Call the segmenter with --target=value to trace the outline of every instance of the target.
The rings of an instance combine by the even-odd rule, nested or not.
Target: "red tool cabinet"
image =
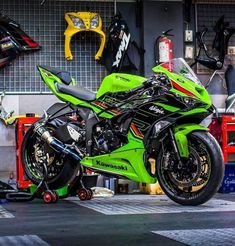
[[[222,149],[224,157],[224,162],[226,163],[231,162],[235,162],[235,116],[227,115],[223,115],[222,118],[222,126],[221,124],[222,130]]]
[[[17,188],[22,189],[27,189],[31,183],[25,176],[24,171],[22,166],[21,151],[23,139],[24,136],[30,126],[39,119],[41,118],[39,117],[22,117],[17,119],[16,128],[16,164],[17,184]]]

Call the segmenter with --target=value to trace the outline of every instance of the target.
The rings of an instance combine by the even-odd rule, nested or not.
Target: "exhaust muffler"
[[[67,155],[76,161],[80,161],[83,157],[82,157],[81,153],[79,153],[71,147],[67,146],[63,143],[51,135],[49,131],[41,124],[43,123],[36,122],[33,127],[33,131],[39,135],[44,142],[45,142],[53,149],[57,152],[59,153],[63,153]]]

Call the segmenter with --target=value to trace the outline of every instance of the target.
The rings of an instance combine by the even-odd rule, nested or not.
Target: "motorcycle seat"
[[[80,87],[74,86],[68,86],[63,84],[57,83],[56,82],[56,87],[58,92],[70,95],[82,100],[87,101],[92,101],[96,99],[96,94],[90,91]]]
[[[42,68],[50,72],[59,78],[64,84],[69,85],[72,81],[72,77],[71,77],[69,72],[65,71],[55,68],[53,68],[49,66],[39,66]]]

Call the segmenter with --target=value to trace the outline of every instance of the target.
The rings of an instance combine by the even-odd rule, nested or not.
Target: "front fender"
[[[208,128],[205,127],[197,124],[185,124],[177,126],[173,129],[174,131],[174,135],[179,153],[181,157],[183,157],[188,158],[189,154],[188,143],[187,135],[192,132],[197,131],[208,131]]]

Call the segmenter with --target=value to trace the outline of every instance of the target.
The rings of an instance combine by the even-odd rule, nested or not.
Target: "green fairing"
[[[48,71],[40,67],[39,66],[39,70],[44,82],[58,99],[65,102],[70,102],[74,105],[78,105],[91,108],[90,107],[92,106],[90,104],[86,102],[72,96],[66,94],[60,93],[56,90],[56,86],[55,85],[56,83],[60,83],[62,84],[61,80],[56,76]],[[75,83],[74,81],[73,83]]]
[[[149,175],[144,164],[144,154],[145,150],[144,148],[143,141],[137,139],[133,137],[130,132],[128,135],[128,144],[127,144],[108,154],[92,157],[86,157],[81,160],[81,164],[87,167],[93,168],[97,170],[101,170],[106,171],[110,173],[114,173],[118,175],[123,176],[127,178],[137,182],[152,183],[156,183],[157,180]]]
[[[38,68],[39,70],[41,75],[44,82],[49,88],[57,98],[64,102],[69,102],[74,105],[78,105],[84,107],[90,108],[91,109],[97,113],[100,113],[101,111],[102,110],[97,107],[96,107],[85,101],[79,99],[70,95],[61,93],[58,92],[55,85],[57,83],[61,83],[62,85],[62,82],[58,77],[46,70],[40,67]],[[110,114],[106,113],[102,113],[101,116],[105,118],[111,118],[114,117]],[[76,83],[74,79],[72,79],[72,85],[76,85]]]
[[[157,103],[159,102],[155,103],[156,105],[160,106],[169,111],[174,112],[178,111],[180,108],[175,107],[162,103]]]
[[[129,135],[129,143],[108,155],[103,155],[95,157],[88,157],[84,158],[81,162],[84,166],[91,167],[98,169],[102,169],[108,172],[115,172],[128,178],[141,182],[152,183],[156,182],[156,179],[150,177],[146,170],[144,166],[143,160],[143,156],[144,150],[143,142]],[[108,92],[124,91],[135,87],[141,85],[142,82],[147,79],[137,76],[135,76],[122,74],[122,76],[118,74],[111,74],[104,79],[100,88],[97,94],[97,98],[104,94]],[[98,114],[101,110],[101,109],[71,96],[57,92],[55,86],[55,82],[62,83],[59,78],[52,74],[47,71],[46,70],[46,74],[43,68],[39,68],[43,79],[52,92],[62,101],[68,101],[75,105],[78,105],[88,107],[92,109]],[[108,164],[113,166],[118,165],[122,165],[125,170],[117,170],[115,169],[97,165],[97,161],[103,163]],[[107,113],[104,113],[100,116],[107,118],[112,118],[113,116]],[[133,82],[126,81],[133,78],[135,78]],[[142,173],[141,177],[138,177],[137,173],[138,173]],[[136,157],[139,156],[138,160],[136,164]]]
[[[161,66],[157,66],[152,69],[154,73],[162,73],[166,74],[169,79],[173,81],[176,81],[179,85],[187,90],[193,94],[194,94],[197,99],[200,100],[206,104],[206,109],[208,109],[212,104],[210,96],[206,90],[200,86],[190,80],[186,78],[183,78],[182,80],[182,76],[179,75],[169,71],[165,68]],[[178,94],[182,96],[188,96],[184,93],[182,92],[172,87],[172,88],[170,91]]]
[[[185,116],[188,115],[200,114],[205,113],[208,111],[204,108],[196,108],[198,109],[194,109],[186,112],[181,112],[179,113]]]
[[[151,177],[146,170],[143,157],[145,151],[143,141],[136,138],[130,133],[128,135],[128,144],[121,147],[109,154],[102,155],[93,157],[86,157],[81,160],[81,164],[89,168],[93,168],[97,170],[103,170],[108,172],[117,174],[138,182],[150,183],[156,183],[156,178]],[[188,147],[187,135],[194,131],[207,131],[208,129],[202,126],[195,124],[184,124],[174,128],[174,134],[179,152],[181,157],[188,157],[189,152]]]
[[[174,134],[179,152],[181,157],[186,157],[186,159],[189,155],[188,144],[187,135],[192,132],[195,131],[208,131],[208,128],[204,127],[200,125],[194,124],[183,124],[185,125],[180,125],[174,128]]]
[[[186,125],[182,125],[178,126],[174,129],[175,135],[174,135],[176,140],[177,146],[181,157],[183,157],[187,158],[189,154],[188,148],[188,144],[187,135],[192,132],[195,131],[199,130],[200,131],[207,131],[208,129],[202,126],[195,124],[188,124]],[[205,113],[208,111],[204,108],[198,108],[185,112],[180,112],[180,114],[185,115],[191,115],[196,114]],[[161,106],[165,109],[172,112],[179,110],[179,108],[166,105],[162,103],[157,103],[155,104]]]
[[[115,93],[116,92],[121,92],[129,90],[141,85],[145,80],[146,82],[146,78],[140,76],[127,74],[118,73],[114,73],[109,75],[104,78],[98,91],[96,97],[99,98],[105,94],[109,92]]]

